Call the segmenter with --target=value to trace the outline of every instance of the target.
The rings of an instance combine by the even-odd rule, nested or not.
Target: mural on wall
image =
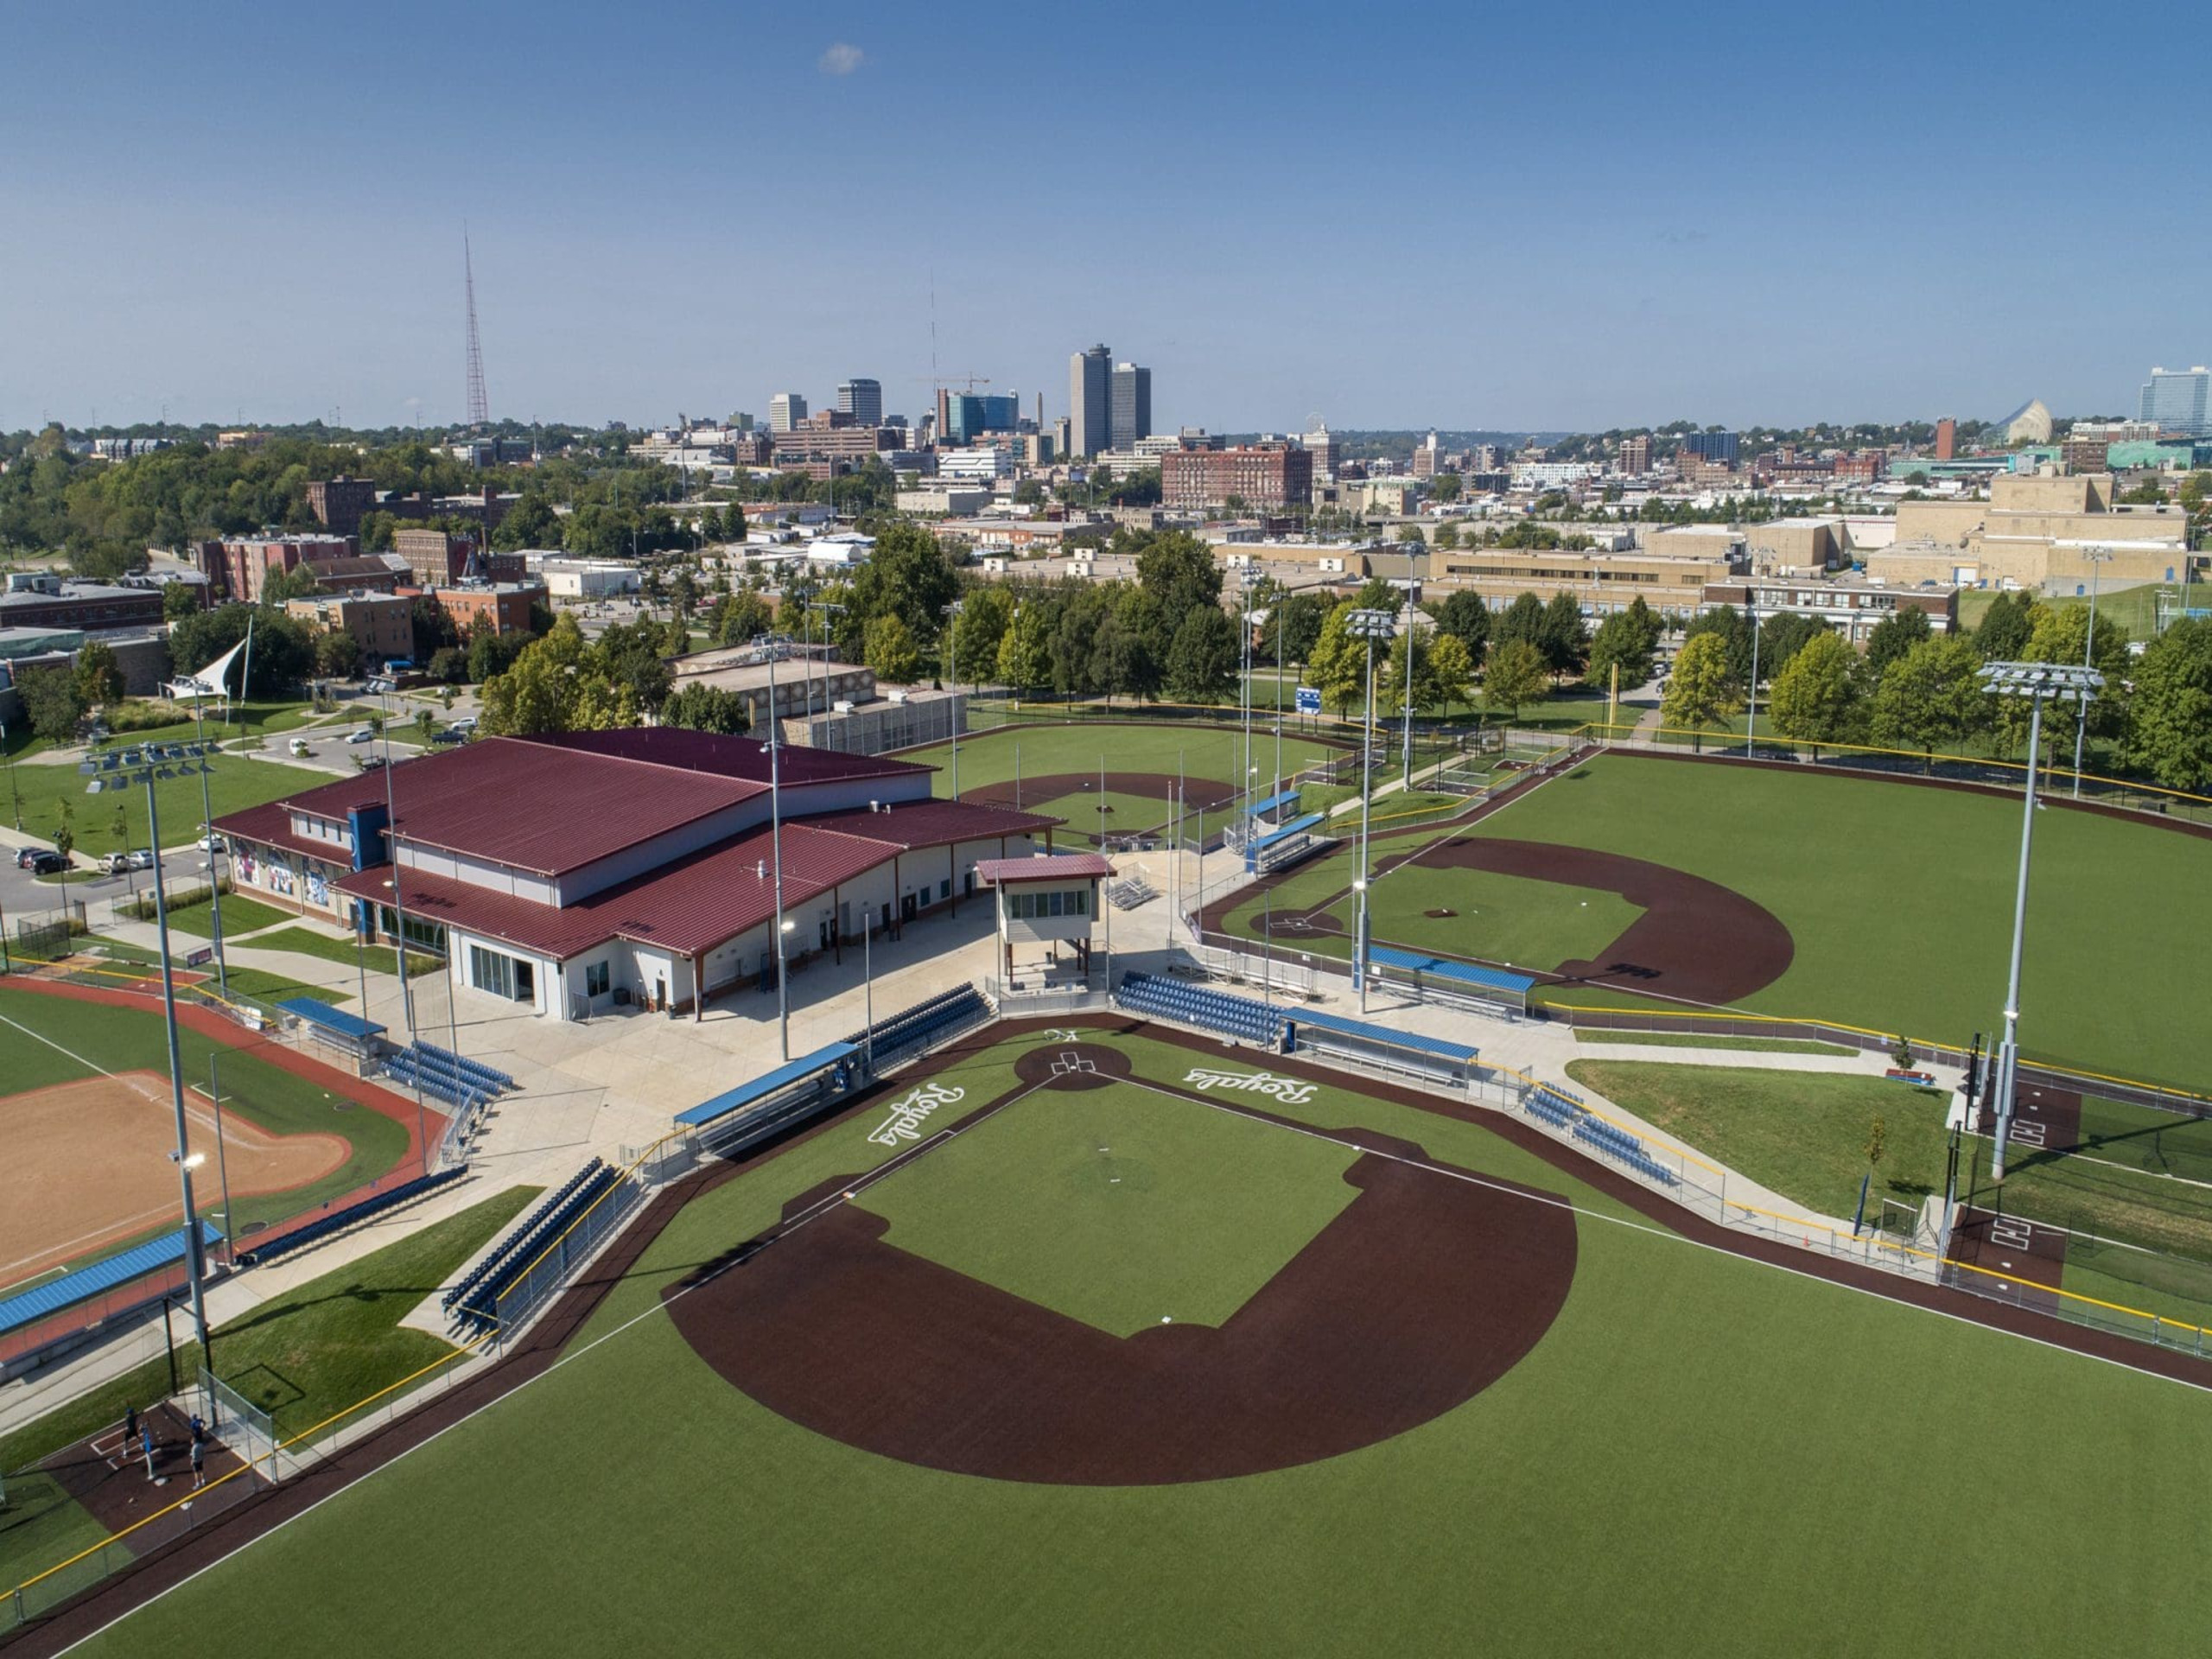
[[[286,897],[293,896],[295,890],[294,874],[290,866],[271,859],[264,868],[263,884],[268,890]]]
[[[252,883],[256,879],[257,862],[255,854],[250,847],[237,845],[233,855],[233,872],[235,881],[241,883]]]
[[[306,887],[308,901],[316,906],[327,906],[330,899],[329,884],[321,869],[311,868],[306,875]]]

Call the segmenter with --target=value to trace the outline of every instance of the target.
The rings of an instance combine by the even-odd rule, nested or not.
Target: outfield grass
[[[226,1109],[274,1134],[334,1133],[349,1142],[350,1156],[333,1173],[291,1192],[237,1198],[237,1226],[278,1221],[373,1182],[390,1171],[406,1153],[408,1135],[402,1124],[257,1057],[251,1047],[231,1048],[181,1024],[180,1050],[187,1085],[205,1090],[214,1058]],[[142,1069],[168,1074],[166,1030],[157,1003],[146,1013],[25,991],[0,984],[0,1085],[10,1092],[111,1072]]]
[[[216,1328],[213,1343],[218,1375],[247,1397],[271,1410],[279,1436],[295,1435],[454,1352],[453,1344],[398,1322],[446,1282],[542,1191],[518,1185],[283,1294]],[[101,1540],[105,1530],[43,1476],[10,1476],[7,1508],[0,1510],[0,1592]],[[168,1360],[157,1357],[93,1389],[0,1441],[0,1470],[21,1469],[120,1421],[128,1405],[144,1406],[169,1394]],[[179,1377],[196,1376],[201,1357],[197,1341],[181,1342],[176,1361]]]
[[[2020,803],[1996,796],[1803,771],[1756,770],[1614,755],[1600,757],[1517,800],[1466,834],[1592,848],[1676,868],[1727,886],[1767,907],[1791,931],[1796,952],[1783,976],[1745,1001],[1749,1011],[1830,1020],[1963,1045],[1993,1025],[2004,988],[2020,832]],[[2148,823],[2055,809],[2037,816],[2021,1030],[2026,1052],[2112,1076],[2212,1088],[2212,1039],[2189,982],[2169,965],[2195,959],[2212,927],[2212,843]],[[1380,941],[1401,942],[1389,922],[1433,904],[1433,873],[1419,864],[1379,880],[1373,893]],[[1576,906],[1573,890],[1540,883],[1546,908],[1527,924],[1538,933]],[[1351,864],[1342,855],[1296,880],[1341,887]],[[1573,1002],[1637,1005],[1634,995],[1575,988]],[[1510,958],[1540,967],[1569,956],[1547,944]],[[1477,936],[1461,951],[1497,957]]]
[[[1823,1216],[1849,1218],[1856,1212],[1862,1178],[1874,1175],[1868,1208],[1877,1215],[1881,1197],[1914,1205],[1944,1185],[1948,1137],[1943,1126],[1947,1096],[1869,1076],[1605,1059],[1577,1059],[1567,1065],[1568,1077],[1722,1165]],[[1885,1125],[1885,1152],[1878,1166],[1869,1163],[1866,1149],[1876,1117]]]
[[[918,1160],[861,1193],[861,1206],[889,1220],[888,1243],[1118,1336],[1169,1321],[1220,1326],[1358,1194],[1341,1179],[1357,1155],[1333,1141],[1283,1135],[1278,1128],[1129,1084],[1104,1090],[1028,1095],[965,1133],[941,1154]],[[1234,1168],[1238,1179],[1224,1184],[1209,1172]]]
[[[226,942],[238,935],[298,920],[296,912],[282,910],[243,894],[226,893],[221,899],[222,924]],[[213,928],[213,905],[205,899],[194,903],[168,908],[168,923],[172,929],[205,938],[212,938]]]
[[[88,856],[148,845],[145,790],[142,785],[87,795],[85,779],[71,765],[29,764],[14,767],[26,830],[51,840],[60,823],[64,803],[69,809],[76,852]],[[262,804],[331,781],[330,775],[247,756],[224,754],[209,760],[208,802],[214,817]],[[200,775],[189,771],[155,784],[164,845],[177,846],[195,839],[204,819]],[[114,827],[119,811],[126,827],[119,836]]]
[[[1058,774],[1095,776],[1102,770],[1175,776],[1236,786],[1245,768],[1243,732],[1185,722],[1090,723],[1022,724],[964,737],[958,743],[959,784],[963,793],[984,786]],[[1342,747],[1286,733],[1281,742],[1281,767],[1287,779],[1313,762],[1342,754]],[[951,745],[901,752],[898,759],[939,767],[934,787],[940,795],[951,793]],[[1274,777],[1276,749],[1274,734],[1254,722],[1250,758],[1263,784]],[[1141,714],[1127,713],[1121,720],[1141,721]]]
[[[1592,1045],[1675,1047],[1851,1058],[1860,1051],[1816,1040],[1699,1034],[1695,1033],[1643,1033],[1577,1027],[1574,1034],[1579,1044]]]
[[[1262,1477],[1161,1487],[1084,1488],[970,1478],[889,1460],[816,1436],[734,1391],[694,1355],[660,1307],[660,1289],[775,1218],[785,1199],[890,1154],[865,1141],[874,1118],[839,1124],[747,1169],[680,1211],[556,1369],[95,1637],[87,1652],[140,1654],[221,1631],[254,1651],[380,1655],[431,1648],[463,1627],[490,1652],[672,1649],[738,1630],[749,1654],[1442,1653],[1468,1646],[1516,1654],[1808,1654],[1902,1640],[1938,1621],[2005,1655],[2194,1651],[2212,1599],[2198,1566],[2212,1419],[2196,1394],[2159,1380],[1676,1240],[1483,1128],[1327,1086],[1285,1116],[1404,1135],[1461,1167],[1532,1185],[1580,1202],[1573,1287],[1558,1320],[1522,1364],[1464,1406],[1389,1442]],[[2031,1452],[1960,1431],[1960,1378],[2033,1408]],[[1961,1523],[1959,1494],[1980,1515],[2031,1515],[2066,1529],[2075,1570],[2033,1571],[2012,1528]],[[987,1099],[1009,1074],[1014,1044],[921,1075]],[[1191,1052],[1121,1038],[1142,1075],[1179,1077]]]

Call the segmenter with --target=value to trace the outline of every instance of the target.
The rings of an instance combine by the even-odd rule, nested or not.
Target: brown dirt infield
[[[1220,1328],[1178,1324],[1118,1338],[884,1243],[887,1222],[834,1196],[853,1179],[825,1185],[786,1209],[791,1226],[710,1277],[666,1294],[671,1316],[688,1342],[732,1384],[793,1422],[878,1454],[957,1473],[1038,1483],[1114,1485],[1181,1483],[1255,1474],[1331,1457],[1395,1437],[1463,1403],[1516,1364],[1550,1327],[1572,1286],[1577,1244],[1572,1213],[1496,1181],[1483,1185],[1440,1173],[1417,1148],[1366,1131],[1334,1137],[1364,1149],[1344,1177],[1361,1194]],[[968,1116],[1000,1109],[1029,1087],[1104,1087],[1108,1076],[1077,1071],[1022,1086]],[[1094,1061],[1127,1070],[1124,1056],[1094,1047]],[[1224,1107],[1187,1095],[1197,1110]]]
[[[1157,823],[1116,824],[1105,833],[1120,835],[1152,833],[1168,827],[1173,820],[1175,798],[1179,783],[1186,809],[1211,813],[1224,808],[1236,798],[1234,787],[1213,780],[1157,773],[1108,772],[1103,779],[1103,791],[1159,800],[1163,810]],[[959,798],[965,802],[1033,810],[1070,796],[1101,792],[1102,779],[1095,772],[1028,777],[963,791]],[[1071,822],[1066,833],[1095,842],[1098,835]]]
[[[0,1134],[9,1154],[0,1164],[0,1284],[14,1283],[137,1236],[174,1217],[178,1200],[176,1168],[168,1155],[174,1147],[174,1108],[168,1077],[150,1071],[137,1071],[54,1084],[0,1097]],[[233,1112],[223,1119],[224,1158],[232,1198],[283,1192],[308,1185],[344,1164],[352,1150],[344,1137],[328,1133],[276,1136]],[[204,1096],[187,1092],[190,1149],[207,1154],[211,1178],[217,1154],[213,1110]]]

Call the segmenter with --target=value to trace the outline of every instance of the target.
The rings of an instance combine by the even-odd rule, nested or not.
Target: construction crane
[[[969,374],[965,376],[917,378],[918,383],[929,385],[937,389],[957,387],[971,391],[977,386],[992,384],[990,378]]]

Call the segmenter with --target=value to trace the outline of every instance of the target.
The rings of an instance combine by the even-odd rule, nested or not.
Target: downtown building
[[[1246,446],[1218,448],[1180,448],[1161,455],[1162,505],[1170,511],[1200,512],[1226,506],[1233,497],[1256,512],[1274,512],[1310,505],[1313,491],[1313,453],[1300,446],[1279,440]]]
[[[444,955],[451,986],[569,1021],[635,1005],[700,1014],[702,1002],[748,989],[773,972],[777,874],[780,871],[787,959],[842,951],[868,931],[890,931],[975,896],[978,861],[1048,849],[1056,817],[931,797],[931,767],[874,756],[785,747],[779,753],[780,859],[771,823],[770,751],[753,739],[658,728],[483,740],[221,817],[212,826],[230,842],[238,889],[319,917],[369,940],[395,938]]]

